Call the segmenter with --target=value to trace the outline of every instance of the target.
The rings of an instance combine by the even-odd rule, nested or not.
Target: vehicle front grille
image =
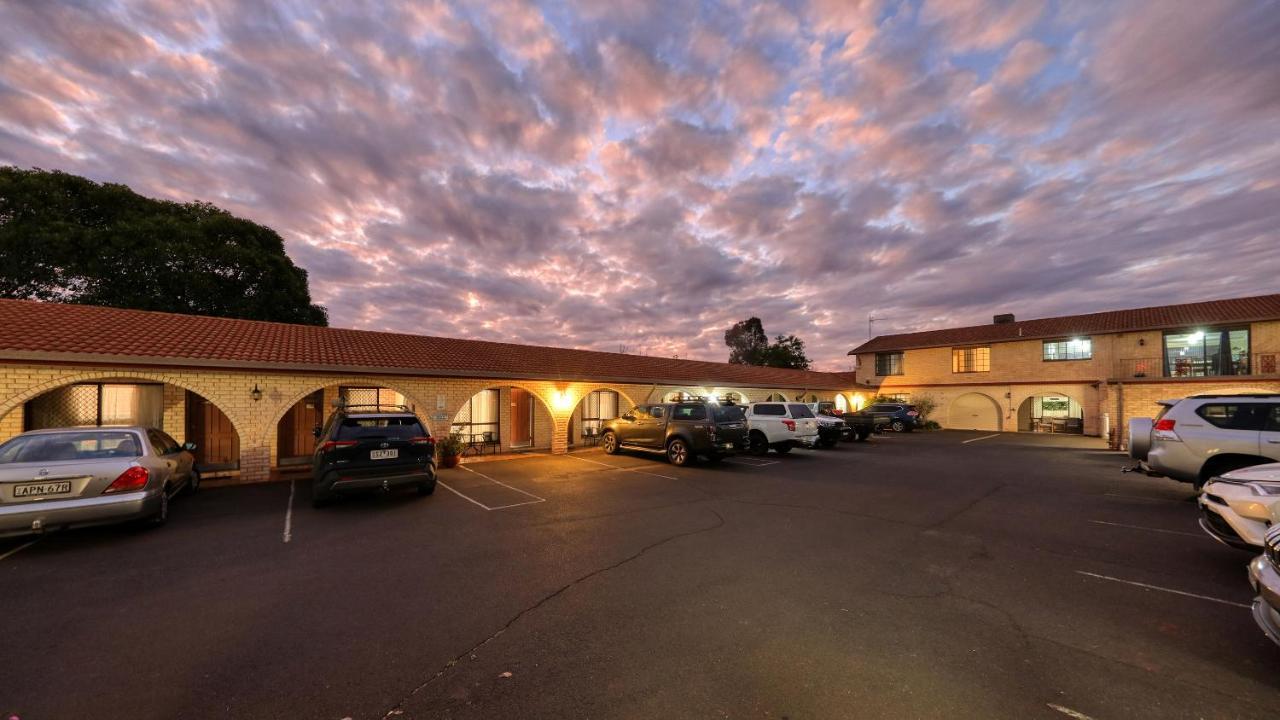
[[[1275,525],[1270,529],[1265,537],[1265,553],[1275,568],[1280,569],[1280,525]]]
[[[1222,536],[1228,538],[1240,539],[1238,533],[1217,513],[1206,509],[1202,509],[1202,516],[1205,521],[1213,531]]]

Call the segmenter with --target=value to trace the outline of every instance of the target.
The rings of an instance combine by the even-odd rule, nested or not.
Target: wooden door
[[[239,453],[238,436],[231,422],[219,408],[198,394],[187,391],[185,405],[186,427],[186,439],[197,446],[193,454],[197,469],[203,472],[238,469]]]
[[[277,448],[278,465],[309,463],[315,442],[314,428],[323,423],[323,391],[320,390],[302,399],[287,411],[278,425]]]
[[[511,446],[525,446],[532,445],[533,439],[533,397],[527,390],[513,387],[510,391],[510,405],[512,421],[512,429]]]

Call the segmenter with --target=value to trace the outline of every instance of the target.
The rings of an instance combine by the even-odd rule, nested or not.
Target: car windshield
[[[745,410],[743,407],[734,405],[716,405],[713,410],[714,418],[717,422],[727,422],[742,421],[745,417]]]
[[[142,452],[137,438],[133,433],[121,431],[70,431],[55,433],[19,436],[0,446],[0,464],[36,462],[46,462],[138,457]]]
[[[814,418],[815,416],[808,406],[804,404],[788,404],[792,417],[797,418]]]
[[[425,436],[427,434],[416,417],[347,417],[342,420],[336,439],[345,440],[376,439],[406,439]]]

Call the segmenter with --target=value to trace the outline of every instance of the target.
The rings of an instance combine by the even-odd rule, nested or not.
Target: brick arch
[[[478,392],[489,389],[500,389],[506,387],[516,387],[527,391],[536,398],[542,409],[552,419],[554,427],[561,419],[553,409],[549,398],[545,396],[537,384],[507,380],[487,381],[467,381],[459,389],[463,397],[461,401],[451,405],[448,410],[449,418],[448,423],[452,424],[453,419],[456,418],[465,403]]]
[[[1082,396],[1074,392],[1069,392],[1057,389],[1037,389],[1018,393],[1012,396],[1006,420],[1012,420],[1013,430],[1021,431],[1021,414],[1023,405],[1038,397],[1049,395],[1062,396],[1076,403],[1080,411],[1080,419],[1084,422],[1087,406]]]
[[[272,414],[262,428],[261,444],[271,448],[271,455],[274,460],[277,451],[276,438],[280,421],[291,408],[309,395],[333,386],[356,385],[387,388],[403,394],[415,409],[415,414],[430,432],[431,426],[428,417],[424,415],[424,409],[428,407],[421,399],[404,387],[388,381],[384,378],[362,377],[339,377],[307,384],[306,389],[285,397],[284,402],[271,410]]]
[[[236,411],[232,403],[227,402],[211,389],[189,382],[180,375],[173,375],[165,373],[130,370],[126,371],[85,371],[69,373],[23,391],[0,404],[0,419],[4,418],[28,401],[52,390],[78,383],[118,381],[124,382],[148,381],[171,385],[193,392],[214,404],[230,421],[243,445],[244,440],[252,435],[246,432],[250,426],[249,421]]]
[[[625,401],[628,409],[639,404],[619,385],[597,384],[581,384],[574,389],[578,391],[579,395],[569,413],[570,417],[590,393],[599,390],[610,390],[616,393],[620,396],[620,409],[622,406],[622,401]]]

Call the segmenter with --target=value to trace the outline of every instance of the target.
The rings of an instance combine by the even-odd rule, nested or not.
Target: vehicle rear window
[[[407,439],[415,437],[423,437],[427,435],[420,422],[415,417],[348,417],[343,419],[338,431],[336,439],[344,440],[375,439]]]
[[[1268,406],[1257,404],[1214,403],[1203,405],[1196,409],[1196,414],[1214,426],[1225,429],[1244,430],[1261,430],[1265,423]]]
[[[133,433],[124,432],[78,431],[35,435],[19,436],[0,446],[0,464],[32,462],[46,462],[138,457],[141,453],[141,444]]]
[[[700,404],[679,404],[674,407],[672,414],[673,419],[696,420],[705,420],[707,416],[705,405]]]
[[[727,422],[742,421],[745,417],[745,410],[742,406],[728,405],[718,405],[713,407],[714,420],[718,422]]]
[[[782,416],[786,414],[785,406],[778,404],[760,404],[753,407],[753,414],[758,415]]]
[[[793,418],[813,418],[815,417],[811,409],[806,404],[790,404],[789,407]]]

